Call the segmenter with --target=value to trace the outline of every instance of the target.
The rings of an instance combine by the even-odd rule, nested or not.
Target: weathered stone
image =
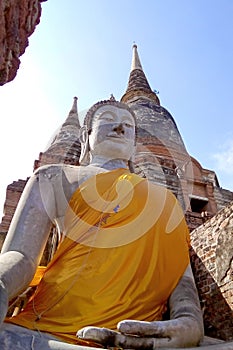
[[[34,31],[37,24],[39,23],[41,14],[41,2],[47,0],[1,0],[0,3],[0,86],[14,79],[17,73],[20,63],[19,57],[24,53],[26,48],[28,45],[28,38]]]
[[[205,327],[205,331],[207,335],[225,340],[233,340],[233,291],[232,293],[233,283],[232,279],[233,273],[233,239],[231,221],[230,219],[233,214],[233,202],[216,214],[213,218],[209,220],[209,229],[207,231],[205,225],[203,225],[191,232],[191,241],[192,245],[191,258],[192,266],[199,295],[203,311]]]

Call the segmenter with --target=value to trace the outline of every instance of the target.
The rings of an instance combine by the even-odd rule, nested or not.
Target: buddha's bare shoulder
[[[77,166],[66,164],[50,164],[39,167],[35,172],[34,175],[41,184],[41,188],[49,186],[49,187],[53,187],[55,193],[61,193],[61,189],[68,199],[72,194],[84,181],[93,176],[99,173],[107,171],[105,169],[93,166]]]
[[[41,193],[44,193],[45,198],[49,192],[50,194],[50,198],[53,197],[56,209],[56,213],[53,215],[57,218],[61,218],[63,217],[69,201],[71,197],[76,190],[84,181],[93,176],[101,172],[105,172],[106,170],[101,168],[89,166],[75,166],[67,164],[52,164],[48,165],[45,165],[38,168],[33,175],[39,183]]]
[[[48,179],[52,181],[59,178],[63,176],[74,176],[74,174],[80,173],[78,168],[80,167],[67,164],[47,164],[49,165],[44,165],[38,168],[34,173],[34,175],[38,178],[44,179]]]

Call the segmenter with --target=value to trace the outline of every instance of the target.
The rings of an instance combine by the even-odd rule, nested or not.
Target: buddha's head
[[[87,164],[97,157],[99,158],[106,159],[106,161],[119,159],[124,161],[127,164],[132,161],[135,149],[136,125],[135,115],[126,104],[111,99],[99,102],[93,105],[87,112],[84,122],[84,126],[81,130],[81,138],[82,150],[80,158],[80,164]]]

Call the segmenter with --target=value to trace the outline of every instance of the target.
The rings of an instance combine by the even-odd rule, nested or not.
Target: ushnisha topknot
[[[99,108],[103,106],[108,105],[116,106],[116,107],[128,110],[133,117],[135,122],[135,127],[136,125],[136,118],[134,113],[127,104],[117,101],[116,101],[114,97],[112,97],[108,100],[106,100],[100,101],[96,103],[88,110],[84,119],[84,125],[86,125],[88,132],[91,132],[92,128],[92,125],[93,117],[95,113]]]

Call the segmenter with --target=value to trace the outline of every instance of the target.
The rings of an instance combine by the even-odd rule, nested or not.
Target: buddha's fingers
[[[170,322],[163,321],[147,322],[143,321],[129,320],[124,320],[120,322],[119,322],[117,327],[119,331],[123,334],[127,334],[141,336],[147,336],[166,337],[170,337],[171,335],[179,326],[176,321],[168,321]]]
[[[115,338],[115,346],[125,349],[131,349],[138,350],[136,349],[151,350],[161,348],[168,348],[170,344],[170,339],[168,338],[160,338],[146,337],[142,337],[127,335],[121,335],[117,334]]]
[[[167,348],[170,344],[170,338],[159,338],[145,337],[147,338],[142,337],[120,334],[120,333],[104,328],[90,327],[86,327],[77,332],[78,337],[82,339],[94,341],[102,344],[106,346],[111,346],[120,347],[124,349],[141,349],[150,350],[159,348]]]
[[[106,328],[102,328],[89,326],[81,329],[77,332],[77,336],[82,339],[95,341],[104,345],[108,344],[106,345],[114,346],[114,345],[116,334],[118,334],[123,337],[125,337],[124,336],[116,332]]]

